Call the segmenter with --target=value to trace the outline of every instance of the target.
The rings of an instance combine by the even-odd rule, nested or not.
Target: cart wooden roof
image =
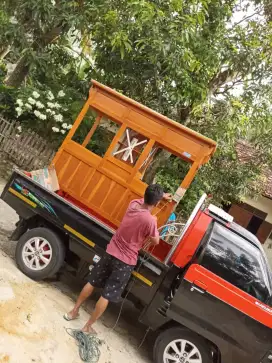
[[[178,156],[190,162],[198,162],[199,165],[206,163],[214,153],[216,149],[216,142],[211,139],[200,134],[178,123],[155,111],[92,79],[92,86],[90,90],[90,96],[88,102],[90,106],[119,124],[127,124],[128,127],[154,140],[165,149]]]

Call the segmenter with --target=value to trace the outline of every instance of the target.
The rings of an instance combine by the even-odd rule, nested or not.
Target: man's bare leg
[[[88,333],[92,333],[96,334],[95,330],[92,327],[92,326],[101,316],[105,311],[109,303],[110,302],[106,299],[102,297],[100,297],[90,318],[83,328],[82,331]]]
[[[90,297],[94,290],[94,287],[89,283],[87,283],[82,290],[76,302],[74,307],[67,315],[71,320],[75,319],[78,315],[80,306],[81,306],[84,301],[89,297]]]

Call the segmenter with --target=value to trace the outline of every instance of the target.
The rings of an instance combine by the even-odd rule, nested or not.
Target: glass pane
[[[149,139],[135,131],[131,129],[127,128],[119,140],[113,152],[113,156],[118,159],[128,164],[134,166],[142,152],[147,144]]]
[[[263,302],[266,302],[269,296],[268,284],[264,268],[260,251],[250,243],[240,237],[226,228],[217,224],[214,228],[209,242],[202,258],[201,265],[212,272],[244,291]]]

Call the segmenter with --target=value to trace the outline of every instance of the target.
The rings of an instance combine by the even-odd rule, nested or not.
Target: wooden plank
[[[87,135],[82,144],[83,147],[86,147],[88,144],[90,140],[97,128],[101,120],[102,116],[102,114],[99,114],[96,118],[95,122]]]

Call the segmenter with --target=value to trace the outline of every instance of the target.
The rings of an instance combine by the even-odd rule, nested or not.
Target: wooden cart
[[[189,163],[190,169],[176,192],[172,202],[161,202],[154,212],[157,216],[159,226],[165,224],[169,216],[185,193],[200,166],[208,162],[216,148],[216,143],[212,140],[179,124],[96,81],[92,81],[89,97],[83,108],[52,162],[55,167],[58,177],[62,196],[86,210],[114,228],[118,228],[130,201],[143,196],[147,185],[142,179],[145,171],[152,161],[156,152],[160,149],[166,150]],[[102,157],[91,151],[89,146],[96,131],[103,123],[105,132],[112,133],[112,138],[107,149]],[[76,136],[86,117],[91,111],[96,115],[95,121],[79,143]]]

